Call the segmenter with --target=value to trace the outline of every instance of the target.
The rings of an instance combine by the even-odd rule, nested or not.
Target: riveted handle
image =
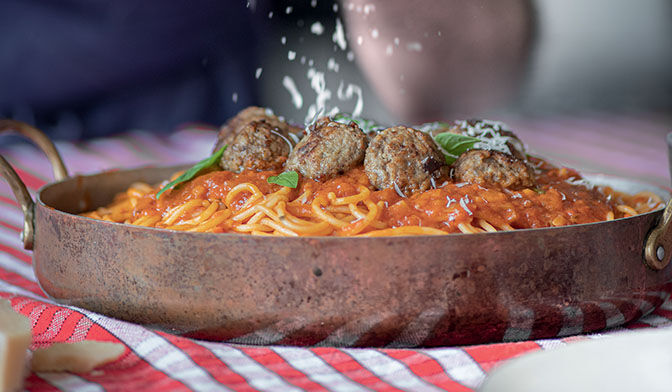
[[[34,202],[25,185],[16,172],[3,156],[0,155],[0,174],[7,181],[23,211],[24,215],[24,226],[21,236],[25,249],[32,250],[34,242]],[[0,133],[14,132],[22,135],[34,142],[45,154],[51,163],[55,180],[61,180],[67,177],[67,171],[59,154],[51,140],[45,134],[33,127],[24,123],[18,121],[5,119],[0,119]]]
[[[646,265],[652,269],[658,271],[664,269],[669,263],[672,258],[672,201],[669,201],[658,224],[650,233],[646,239],[644,256]]]

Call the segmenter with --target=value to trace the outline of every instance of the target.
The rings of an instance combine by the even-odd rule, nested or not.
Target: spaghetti
[[[87,217],[121,223],[183,231],[291,236],[371,236],[430,235],[457,233],[475,233],[569,225],[617,219],[651,211],[662,206],[661,198],[649,191],[627,196],[608,187],[597,188],[580,183],[577,172],[564,168],[545,168],[537,178],[538,188],[517,190],[484,187],[474,184],[446,182],[434,189],[404,197],[391,189],[375,190],[361,166],[323,183],[302,177],[296,189],[267,183],[268,176],[278,175],[278,171],[245,171],[238,173],[227,171],[208,171],[189,182],[167,192],[157,201],[156,194],[160,188],[141,183],[133,184],[128,190],[116,196],[113,204],[82,214]]]

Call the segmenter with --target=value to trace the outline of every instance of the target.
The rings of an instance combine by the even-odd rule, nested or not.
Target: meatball
[[[302,129],[293,126],[283,121],[278,117],[273,114],[271,110],[259,107],[252,106],[243,110],[231,119],[220,129],[214,151],[218,150],[225,144],[230,145],[237,134],[248,124],[254,121],[264,121],[273,127],[281,130],[283,134],[288,135],[291,133],[302,133]]]
[[[455,181],[462,182],[473,183],[488,186],[498,186],[504,188],[516,189],[535,186],[535,180],[533,171],[526,163],[526,162],[511,155],[497,151],[487,150],[471,150],[462,154],[452,165],[452,176]]]
[[[310,131],[296,146],[289,156],[286,167],[290,170],[295,170],[307,177],[314,179],[325,179],[344,172],[360,164],[364,159],[367,142],[366,136],[355,123],[345,124],[333,121],[328,118],[322,118],[314,125]]]
[[[223,169],[238,172],[248,169],[251,170],[277,170],[282,168],[291,150],[290,140],[282,130],[263,120],[259,121],[253,121],[243,126],[231,141],[227,148],[224,152],[220,161],[220,165]]]
[[[445,158],[429,135],[420,131],[402,126],[396,126],[382,131],[374,137],[366,151],[364,166],[368,179],[377,189],[392,188],[406,196],[417,191],[424,191],[435,185],[437,181],[448,175],[448,168],[445,164]]]

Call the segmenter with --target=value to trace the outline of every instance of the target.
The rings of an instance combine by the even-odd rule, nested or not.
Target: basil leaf
[[[468,150],[473,148],[475,144],[481,140],[474,137],[446,132],[436,135],[434,139],[436,142],[443,150],[447,164],[452,164],[460,155]]]
[[[288,171],[280,173],[278,176],[271,176],[267,178],[267,182],[271,184],[275,184],[291,188],[295,188],[298,186],[298,182],[299,176],[297,172],[293,171]]]
[[[225,145],[209,157],[197,163],[177,178],[166,185],[162,189],[157,192],[156,197],[158,201],[161,194],[167,190],[172,188],[177,185],[190,180],[194,178],[199,172],[216,164],[221,158],[223,153],[227,147],[227,145]]]
[[[367,134],[372,133],[378,132],[387,128],[377,123],[373,120],[366,119],[352,116],[348,114],[343,113],[339,113],[334,115],[332,119],[333,121],[348,125],[352,122],[355,122],[362,131]]]

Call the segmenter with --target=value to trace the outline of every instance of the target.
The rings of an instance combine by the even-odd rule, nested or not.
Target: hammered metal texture
[[[399,347],[455,345],[552,337],[592,331],[624,323],[651,311],[669,296],[672,266],[656,273],[643,265],[643,248],[646,236],[660,215],[660,211],[626,219],[569,227],[468,235],[368,238],[274,238],[246,235],[189,233],[130,226],[94,220],[70,214],[109,202],[112,195],[138,180],[156,182],[172,173],[175,168],[115,171],[87,177],[77,177],[42,188],[36,208],[35,272],[43,290],[57,301],[192,337],[240,343],[263,344]]]

